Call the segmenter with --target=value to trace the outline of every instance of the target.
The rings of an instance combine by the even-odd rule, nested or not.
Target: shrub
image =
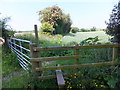
[[[77,27],[71,27],[71,32],[74,33],[79,32],[79,28]]]
[[[94,27],[89,30],[91,31],[96,31],[96,28]]]
[[[82,32],[86,32],[91,31],[89,29],[81,28],[80,31]]]
[[[98,42],[99,40],[98,36],[97,36],[93,38],[91,37],[86,39],[81,42],[80,41],[80,45],[89,45],[100,44],[100,42]]]
[[[40,29],[40,33],[48,33],[53,34],[54,29],[52,25],[46,22],[42,23],[42,25]]]

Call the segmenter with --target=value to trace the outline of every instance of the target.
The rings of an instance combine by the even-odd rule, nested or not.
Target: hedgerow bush
[[[71,27],[71,30],[69,30],[73,33],[79,32],[79,28],[77,27]]]
[[[54,29],[55,30],[52,25],[46,22],[42,23],[42,26],[40,28],[40,29],[39,33],[43,34],[50,33],[48,34],[53,34]]]

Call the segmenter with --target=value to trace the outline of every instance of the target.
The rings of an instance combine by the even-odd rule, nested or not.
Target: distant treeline
[[[89,29],[82,28],[80,29],[77,27],[71,27],[71,30],[69,30],[73,33],[80,32],[84,32],[97,31],[105,31],[105,29],[98,29],[95,27],[93,27]]]

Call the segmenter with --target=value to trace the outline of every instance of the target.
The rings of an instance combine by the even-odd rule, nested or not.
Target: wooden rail
[[[68,76],[70,74],[64,74],[62,75],[61,70],[68,69],[72,69],[79,68],[88,67],[99,66],[114,65],[120,65],[120,63],[114,62],[115,58],[116,60],[117,54],[116,55],[117,51],[116,53],[117,50],[116,50],[119,46],[120,48],[120,44],[111,44],[97,45],[81,46],[78,45],[74,46],[66,46],[60,47],[62,46],[56,47],[38,47],[33,44],[30,45],[31,50],[30,50],[32,57],[30,58],[30,62],[31,61],[33,66],[32,69],[33,67],[33,72],[39,73],[40,72],[41,74],[39,75],[43,75],[42,74],[43,71],[50,70],[57,70],[56,73],[56,75],[41,76],[38,76],[39,79],[57,78],[58,82],[59,86],[62,86],[60,85],[65,86],[62,84],[64,84],[63,80],[62,76]],[[96,48],[113,48],[113,60],[112,60],[108,62],[91,63],[82,64],[78,64],[78,62],[81,57],[86,57],[84,56],[80,56],[79,54],[79,50],[82,49],[93,49]],[[45,57],[40,57],[36,56],[35,52],[36,53],[44,51],[55,50],[71,50],[69,49],[75,50],[75,55],[69,56],[61,56]],[[42,67],[42,62],[47,61],[55,61],[57,60],[75,60],[75,63],[72,65],[66,65],[62,66]],[[79,74],[81,73],[76,73]],[[62,81],[59,80],[61,80],[62,78]],[[57,77],[56,76],[57,74]]]
[[[69,60],[73,59],[80,58],[80,56],[76,55],[72,56],[61,56],[51,57],[47,57],[35,58],[31,58],[31,62],[35,62],[44,61],[51,61],[55,60],[53,61],[58,60]]]
[[[95,45],[81,46],[64,46],[60,47],[62,46],[56,47],[34,47],[33,50],[36,51],[44,51],[47,50],[45,51],[52,50],[57,50],[68,49],[66,50],[71,49],[75,49],[73,50],[78,49],[86,49],[99,48],[115,48],[120,47],[120,44],[106,44],[102,45]]]
[[[102,62],[100,63],[94,63],[84,64],[70,65],[59,66],[59,67],[54,66],[50,67],[37,68],[34,70],[39,71],[51,70],[64,69],[71,69],[80,68],[94,66],[98,66],[111,65],[119,65],[120,63],[108,62]]]

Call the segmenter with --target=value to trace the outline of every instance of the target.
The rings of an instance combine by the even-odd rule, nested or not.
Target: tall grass
[[[11,72],[20,70],[19,61],[18,63],[17,57],[15,53],[10,51],[9,52],[5,52],[3,47],[2,54],[2,73],[3,77],[4,77],[11,73]]]

